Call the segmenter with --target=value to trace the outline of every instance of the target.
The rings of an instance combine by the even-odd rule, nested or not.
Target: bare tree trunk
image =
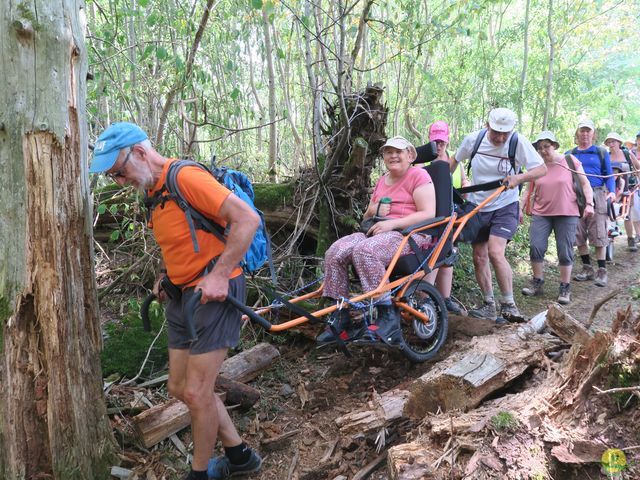
[[[553,84],[553,70],[555,54],[556,40],[553,30],[553,0],[549,0],[548,22],[547,27],[548,25],[549,49],[549,57],[547,77],[546,80],[547,84],[545,102],[545,107],[543,121],[543,130],[547,130],[552,94]]]
[[[526,85],[528,64],[529,42],[529,33],[530,19],[529,15],[530,11],[530,0],[527,0],[525,10],[524,37],[523,62],[520,83],[518,102],[518,125],[522,126],[522,115]]]
[[[277,143],[276,102],[276,95],[275,72],[273,62],[273,50],[269,25],[270,23],[266,9],[263,5],[262,13],[263,15],[263,27],[265,54],[267,65],[269,92],[269,103],[268,107],[269,113],[269,156],[268,161],[269,173],[269,179],[272,183],[277,181],[277,171],[276,164],[278,147]]]
[[[9,480],[40,478],[72,480],[108,479],[114,446],[104,404],[99,356],[101,340],[93,266],[91,208],[87,170],[87,141],[85,107],[87,61],[84,41],[85,15],[81,2],[62,0],[58,2],[38,2],[36,11],[29,2],[16,9],[15,2],[0,2],[0,113],[0,202],[3,206],[0,212],[0,339],[0,478]]]
[[[311,45],[310,32],[304,28],[305,50],[305,65],[309,82],[313,95],[313,112],[312,121],[313,153],[314,159],[320,156],[325,157],[325,150],[322,138],[321,123],[323,117],[322,100],[322,95],[319,89],[318,82],[319,75],[315,66],[317,63],[317,59],[321,56],[318,51],[314,59],[314,57]],[[305,15],[310,19],[312,14],[310,1],[306,0],[304,6]],[[318,43],[318,49],[324,48]]]

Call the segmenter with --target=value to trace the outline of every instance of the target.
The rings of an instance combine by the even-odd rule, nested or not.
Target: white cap
[[[381,147],[379,151],[382,152],[384,148],[388,146],[402,150],[408,149],[414,152],[416,151],[414,145],[402,136],[395,136],[388,139],[385,144]]]
[[[620,135],[618,133],[614,132],[609,132],[606,137],[605,141],[604,142],[606,145],[606,142],[610,139],[616,140],[620,142],[622,145],[624,142],[624,141]]]
[[[591,119],[585,118],[578,123],[577,129],[579,129],[585,127],[589,128],[593,131],[595,131],[595,125],[593,121]]]
[[[489,118],[488,122],[491,129],[498,132],[509,132],[513,130],[515,126],[516,122],[516,114],[509,109],[505,108],[497,108],[492,110],[489,114]]]

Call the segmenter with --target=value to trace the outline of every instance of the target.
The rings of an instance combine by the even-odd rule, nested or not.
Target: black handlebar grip
[[[155,294],[152,293],[146,297],[142,304],[140,308],[140,313],[142,321],[144,331],[149,332],[151,331],[151,325],[149,315],[149,311],[150,305],[156,298]]]

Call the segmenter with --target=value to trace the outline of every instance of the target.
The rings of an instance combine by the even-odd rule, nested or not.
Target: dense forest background
[[[419,144],[425,141],[430,122],[445,118],[452,126],[452,146],[483,123],[487,111],[496,106],[510,107],[519,114],[519,131],[532,136],[545,127],[555,131],[564,147],[570,148],[575,124],[581,115],[593,117],[601,134],[614,129],[631,140],[640,126],[640,58],[635,52],[640,39],[639,1],[531,0],[377,0],[294,0],[206,1],[93,0],[87,1],[89,66],[88,105],[91,141],[112,121],[126,120],[138,123],[147,130],[161,152],[169,156],[193,156],[205,160],[215,153],[220,161],[247,171],[257,180],[282,181],[315,164],[325,153],[332,113],[340,120],[338,128],[349,128],[350,119],[343,116],[345,99],[371,85],[380,86],[388,109],[386,135],[400,134]]]

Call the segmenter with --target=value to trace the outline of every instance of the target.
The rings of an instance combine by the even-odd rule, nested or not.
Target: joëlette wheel
[[[406,311],[401,312],[402,319],[401,326],[404,343],[402,347],[402,353],[410,360],[417,363],[426,361],[434,357],[446,340],[448,328],[448,314],[442,296],[434,286],[425,281],[413,281],[405,292],[404,300],[411,307],[427,316],[429,322],[425,322]]]

